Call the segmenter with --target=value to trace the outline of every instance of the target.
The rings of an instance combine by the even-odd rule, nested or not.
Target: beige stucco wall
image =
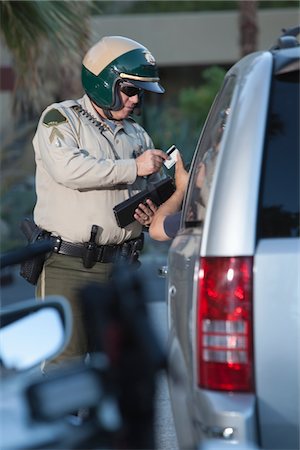
[[[235,62],[239,57],[239,28],[237,11],[217,13],[208,12],[198,13],[180,13],[153,15],[154,14],[140,15],[106,16],[99,16],[92,19],[92,27],[93,33],[92,42],[95,42],[103,36],[108,35],[123,35],[141,42],[151,50],[160,65],[185,65],[225,63]],[[289,28],[295,26],[299,23],[299,10],[295,9],[278,9],[258,11],[258,23],[259,29],[258,50],[270,47],[281,33],[282,27]]]

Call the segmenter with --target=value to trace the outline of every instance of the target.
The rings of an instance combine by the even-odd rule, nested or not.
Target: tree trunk
[[[257,38],[258,34],[257,13],[257,0],[239,0],[239,19],[240,41],[240,47],[241,57],[242,57],[257,50]]]

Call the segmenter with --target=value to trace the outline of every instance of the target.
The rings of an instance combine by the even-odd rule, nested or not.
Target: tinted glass
[[[184,209],[184,226],[188,227],[200,225],[204,221],[209,197],[214,176],[220,147],[227,121],[230,116],[230,107],[236,79],[233,75],[226,79],[222,89],[216,99],[210,113],[206,124],[196,150],[195,157],[193,161],[189,187]]]
[[[262,174],[261,206],[258,230],[259,237],[269,238],[280,237],[292,237],[299,236],[299,97],[299,72],[292,72],[275,77],[272,84],[268,123],[264,154],[264,162]]]

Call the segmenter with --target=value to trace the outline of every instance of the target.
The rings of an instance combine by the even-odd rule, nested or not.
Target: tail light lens
[[[202,387],[207,389],[231,391],[241,391],[246,392],[253,391],[253,361],[252,338],[252,283],[253,259],[249,257],[207,257],[200,260],[197,315],[198,384]]]

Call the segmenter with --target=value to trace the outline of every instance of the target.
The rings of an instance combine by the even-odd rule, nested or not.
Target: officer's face
[[[139,101],[139,92],[138,92],[133,95],[134,91],[132,92],[128,91],[130,92],[127,93],[131,95],[128,95],[120,89],[120,95],[123,106],[121,110],[115,111],[111,111],[113,118],[117,120],[121,120],[126,118],[130,115],[132,114],[134,108],[135,108]]]
[[[121,99],[122,107],[120,110],[114,111],[110,110],[113,119],[118,120],[122,120],[128,118],[129,114],[130,116],[140,100],[140,96],[142,95],[143,90],[138,88],[127,82],[125,82],[119,86],[119,95]],[[105,114],[103,110],[95,104],[93,103],[94,108],[100,115],[105,117]]]

